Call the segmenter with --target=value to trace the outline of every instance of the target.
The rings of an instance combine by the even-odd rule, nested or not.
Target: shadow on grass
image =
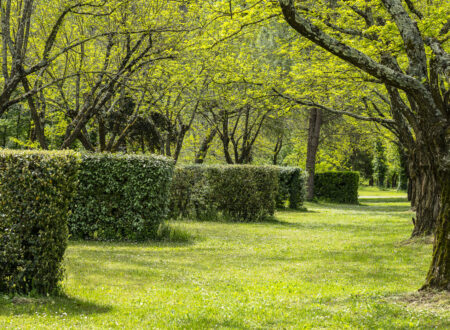
[[[279,213],[295,213],[304,214],[315,213],[319,213],[318,211],[307,209],[306,208],[302,209],[292,209],[286,208],[284,209],[277,209],[276,212]]]
[[[351,211],[356,213],[360,212],[365,214],[369,211],[371,215],[376,215],[380,213],[387,213],[385,212],[394,213],[407,213],[410,209],[410,205],[406,204],[407,200],[401,200],[400,202],[405,202],[405,205],[391,205],[394,203],[398,203],[398,202],[390,201],[388,202],[378,201],[372,204],[363,204],[361,203],[357,205],[347,204],[318,203],[314,204],[314,208],[320,213],[323,211]],[[362,202],[372,203],[371,202],[364,200]],[[381,204],[383,205],[376,205]]]
[[[61,295],[63,296],[51,297],[38,297],[36,298],[17,296],[10,298],[0,296],[0,315],[8,316],[17,315],[43,313],[47,314],[72,316],[98,314],[109,312],[112,308],[107,305],[102,305],[78,299],[78,298]]]
[[[370,197],[360,197],[359,200],[360,204],[361,202],[372,203],[407,203],[408,201],[406,197],[382,197],[378,198]]]
[[[105,247],[113,245],[119,247],[128,247],[151,248],[169,248],[186,247],[195,245],[197,240],[202,240],[203,238],[199,237],[195,237],[194,239],[184,242],[174,242],[162,240],[151,240],[139,242],[125,241],[116,241],[114,240],[110,241],[92,240],[70,239],[69,241],[71,246],[86,246],[86,244],[97,247]]]

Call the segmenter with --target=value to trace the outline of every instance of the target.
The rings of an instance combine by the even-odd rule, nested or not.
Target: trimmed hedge
[[[76,187],[77,172],[79,164],[79,157],[73,152],[52,152],[0,150],[0,292],[22,293],[36,292],[42,294],[54,293],[63,274],[61,263],[67,246],[68,231],[67,226],[67,218],[69,211],[69,204]]]
[[[143,240],[155,238],[160,224],[166,217],[168,210],[169,191],[174,165],[173,161],[163,157],[153,156],[113,154],[84,154],[82,158],[80,169],[78,191],[71,208],[73,213],[69,219],[69,227],[70,233],[74,238],[109,240]]]
[[[277,167],[279,174],[279,186],[278,193],[276,199],[276,206],[283,209],[288,201],[288,207],[292,209],[297,209],[302,206],[304,201],[305,195],[305,177],[303,172],[300,168],[296,167]]]
[[[278,188],[278,171],[275,167],[253,166],[246,165],[220,166],[193,165],[176,168],[171,189],[171,214],[172,218],[183,217],[193,217],[197,219],[213,220],[221,217],[227,220],[248,222],[262,220],[273,215],[275,210],[275,199]]]
[[[358,204],[358,196],[359,176],[359,172],[330,172],[316,173],[314,180],[315,188],[314,186],[315,197],[319,199],[323,199],[331,202],[351,204]]]

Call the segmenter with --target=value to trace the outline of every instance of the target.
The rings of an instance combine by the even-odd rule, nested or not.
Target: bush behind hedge
[[[337,203],[358,204],[359,173],[348,171],[346,172],[330,172],[316,173],[314,180],[314,192],[316,198]]]
[[[172,218],[183,217],[189,217],[197,219],[212,220],[222,218],[233,221],[259,221],[273,215],[275,210],[275,199],[278,188],[278,170],[273,167],[242,165],[217,165],[213,166],[197,165],[176,167],[171,190],[171,214]]]
[[[155,156],[112,154],[84,154],[82,160],[80,168],[78,190],[72,205],[72,214],[69,220],[69,229],[72,236],[76,238],[87,239],[114,240],[143,240],[155,238],[160,224],[166,217],[168,212],[169,191],[174,165],[173,161],[163,157]]]
[[[63,269],[61,264],[67,245],[68,232],[67,225],[67,219],[69,211],[69,205],[76,187],[77,173],[79,165],[79,157],[73,152],[52,152],[0,150],[0,291],[5,292],[23,293],[36,292],[42,294],[47,294],[57,290],[58,281],[63,277]]]

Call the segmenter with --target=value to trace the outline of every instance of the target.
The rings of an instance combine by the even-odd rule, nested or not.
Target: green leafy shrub
[[[155,238],[159,224],[165,219],[168,211],[168,201],[170,185],[173,171],[173,161],[162,157],[138,155],[104,154],[87,154],[82,156],[82,160],[80,168],[78,192],[72,205],[72,215],[69,219],[69,229],[72,236],[83,239],[118,240],[142,240]]]
[[[316,198],[338,203],[357,204],[358,200],[359,172],[349,172],[330,172],[316,173],[314,180],[315,184],[315,196]]]
[[[76,188],[76,182],[79,160],[77,154],[70,152],[47,152],[0,150],[0,292],[25,293],[35,292],[42,294],[51,293],[57,289],[58,281],[62,278],[63,272],[61,264],[67,245],[68,232],[67,225],[67,219],[69,211],[69,205]]]
[[[182,217],[193,217],[197,219],[217,219],[221,217],[227,220],[236,221],[259,221],[274,214],[275,206],[275,199],[278,188],[278,170],[274,167],[240,165],[232,166],[213,166],[195,165],[191,166],[179,167],[175,170],[171,192],[171,214],[173,218]]]
[[[288,207],[293,209],[297,209],[302,206],[304,201],[305,195],[305,177],[303,172],[300,168],[294,167],[278,167],[279,186],[278,193],[276,199],[276,204],[278,208],[284,208],[288,200]]]

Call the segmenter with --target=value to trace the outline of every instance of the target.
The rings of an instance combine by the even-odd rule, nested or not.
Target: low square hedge
[[[278,193],[276,199],[276,204],[278,208],[284,208],[287,204],[289,208],[293,209],[297,209],[303,206],[304,201],[306,189],[305,188],[305,177],[304,173],[302,169],[297,167],[277,167],[278,171],[279,182],[279,186]]]
[[[220,218],[232,221],[260,221],[274,215],[275,208],[275,199],[278,189],[278,171],[275,167],[242,165],[219,165],[213,166],[194,165],[177,167],[174,175],[171,192],[171,214],[172,218],[185,217],[191,217],[196,219],[213,220]]]
[[[71,206],[72,214],[69,219],[69,229],[72,237],[79,239],[116,240],[144,240],[151,239],[156,237],[158,227],[168,214],[169,192],[174,166],[173,161],[163,157],[155,156],[112,154],[83,154],[81,160],[78,189],[77,193]]]
[[[61,264],[67,245],[68,233],[67,222],[69,211],[69,205],[76,189],[79,164],[79,158],[77,154],[70,152],[48,152],[0,150],[0,291],[4,292],[25,294],[31,292],[42,294],[47,294],[55,291],[64,272]]]
[[[316,198],[337,203],[354,204],[358,204],[359,173],[350,171],[342,172],[332,171],[334,172],[328,172],[316,173],[314,179],[314,193]]]

